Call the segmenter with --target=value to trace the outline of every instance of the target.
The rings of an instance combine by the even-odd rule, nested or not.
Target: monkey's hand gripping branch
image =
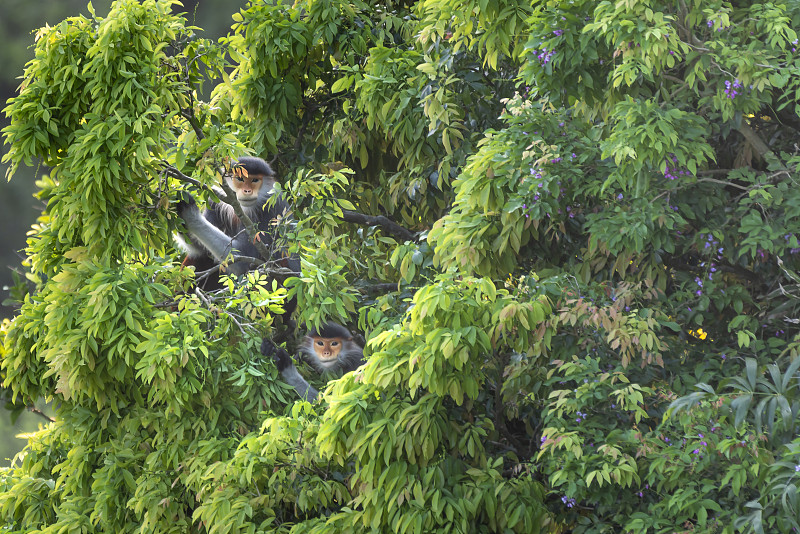
[[[263,338],[260,350],[264,356],[272,359],[285,381],[290,385],[295,388],[301,398],[310,402],[314,402],[319,396],[319,392],[308,383],[299,373],[287,351],[281,347],[275,345],[270,339]]]

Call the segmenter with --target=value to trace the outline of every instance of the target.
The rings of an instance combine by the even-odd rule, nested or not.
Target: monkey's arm
[[[231,254],[233,239],[208,221],[200,211],[193,197],[185,192],[177,207],[178,214],[182,219],[192,239],[202,244],[217,261],[221,262]],[[189,254],[198,255],[199,250],[190,241],[182,240]]]
[[[287,351],[282,348],[275,345],[271,340],[264,338],[261,345],[261,352],[264,356],[272,358],[285,381],[290,385],[295,388],[301,398],[310,402],[316,401],[320,393],[308,383],[299,373],[290,356]]]

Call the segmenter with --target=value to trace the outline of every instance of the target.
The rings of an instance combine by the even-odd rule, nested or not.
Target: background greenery
[[[33,2],[22,0],[6,0],[0,4],[0,42],[4,43],[0,50],[0,102],[5,102],[16,94],[25,64],[33,57],[33,33],[46,24],[54,25],[69,16],[80,13],[87,14],[87,0],[44,0]],[[41,208],[41,203],[33,198],[36,178],[47,172],[47,167],[35,166],[21,168],[13,181],[3,180],[0,191],[0,260],[0,288],[3,288],[0,300],[0,318],[11,318],[15,308],[9,301],[11,287],[15,284],[11,270],[18,270],[24,255],[19,252],[24,248],[27,233]],[[175,6],[175,10],[187,13],[188,20],[203,28],[203,35],[215,39],[227,33],[230,28],[230,16],[239,7],[245,5],[245,0],[198,0],[183,2],[183,6]],[[0,414],[0,465],[8,465],[10,458],[24,446],[27,440],[16,438],[17,434],[33,431],[46,420],[26,411],[13,413],[3,410]],[[101,16],[107,15],[111,4],[110,0],[92,2],[97,14]],[[8,118],[0,115],[0,129],[8,125]],[[8,163],[1,163],[0,170],[5,178]],[[4,143],[0,148],[0,154],[4,155],[8,150]]]

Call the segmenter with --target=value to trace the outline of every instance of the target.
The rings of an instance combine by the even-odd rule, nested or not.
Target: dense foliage
[[[609,1],[438,0],[394,1],[300,0],[293,5],[253,2],[235,16],[230,35],[216,43],[200,39],[167,2],[118,0],[107,17],[76,17],[41,31],[19,95],[5,107],[12,124],[4,130],[12,168],[39,156],[54,170],[39,192],[47,204],[26,248],[33,289],[3,332],[2,369],[5,382],[21,400],[53,399],[58,419],[33,437],[16,464],[2,475],[0,515],[8,532],[112,531],[117,532],[791,532],[798,528],[800,461],[800,357],[800,207],[798,131],[800,127],[800,3]],[[219,169],[244,152],[269,158],[282,178],[279,188],[295,209],[287,244],[302,257],[302,274],[276,287],[266,266],[216,294],[191,290],[192,271],[180,268],[170,233],[180,227],[174,206],[184,188],[208,200]],[[279,328],[275,316],[286,296],[297,298],[300,328],[333,318],[365,333],[368,364],[330,385],[317,405],[298,401],[257,347]],[[197,99],[202,82],[215,84],[209,103]]]

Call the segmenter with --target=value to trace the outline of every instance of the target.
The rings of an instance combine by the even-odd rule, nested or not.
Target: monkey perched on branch
[[[178,205],[178,214],[183,220],[188,236],[176,236],[177,244],[187,253],[183,264],[195,266],[197,271],[206,271],[219,265],[233,253],[235,261],[224,268],[226,272],[235,275],[242,275],[252,267],[253,259],[272,260],[294,272],[300,272],[300,261],[295,257],[285,257],[280,250],[275,250],[275,242],[279,233],[278,224],[283,220],[290,220],[291,214],[288,204],[278,196],[272,205],[266,205],[273,192],[273,187],[276,182],[274,173],[269,165],[263,159],[255,157],[241,157],[234,166],[232,173],[223,177],[234,194],[244,213],[254,223],[258,236],[250,236],[232,205],[224,201],[217,203],[211,202],[202,213],[192,196],[186,192]],[[221,287],[216,276],[199,282],[203,289],[212,289]],[[270,251],[271,257],[263,258],[253,239],[257,239]],[[220,198],[225,198],[225,193],[219,193]]]
[[[302,356],[313,368],[318,374],[343,374],[356,369],[364,363],[363,349],[355,342],[351,333],[345,327],[333,322],[328,322],[321,329],[309,331],[303,339],[300,349]],[[300,397],[311,402],[315,401],[319,395],[319,391],[311,386],[299,373],[290,356],[283,348],[277,346],[271,341],[265,338],[262,342],[261,351],[264,356],[272,358],[285,381],[296,389]]]

